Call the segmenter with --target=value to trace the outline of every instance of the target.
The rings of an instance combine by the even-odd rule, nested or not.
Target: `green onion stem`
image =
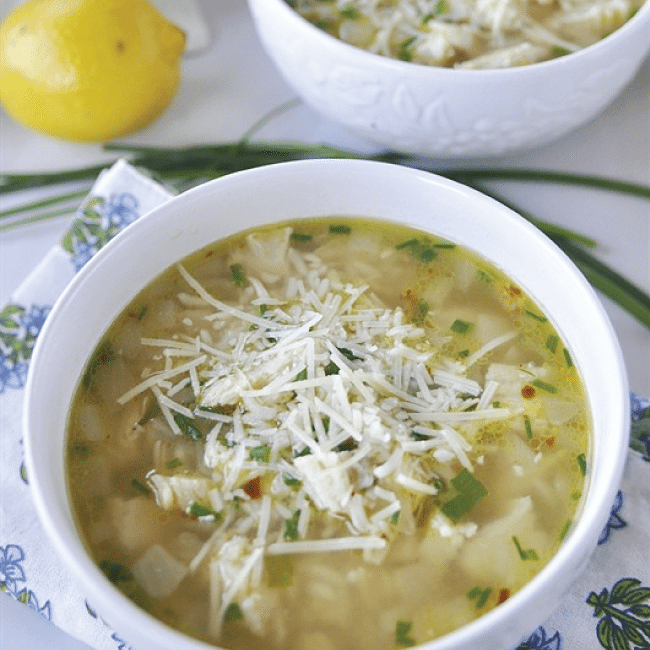
[[[459,176],[468,176],[477,180],[496,180],[553,183],[577,185],[609,191],[628,194],[645,198],[650,198],[650,186],[593,175],[572,173],[568,172],[530,169],[492,168],[478,169],[462,169],[445,171],[443,175],[450,177]]]
[[[555,232],[550,231],[546,233],[566,254],[581,271],[594,288],[598,290],[629,313],[650,330],[650,296],[611,268],[597,259],[573,240]],[[494,192],[490,191],[486,193],[526,218],[526,212]]]
[[[114,143],[105,144],[104,151],[118,153],[147,174],[181,192],[199,183],[238,171],[284,161],[319,158],[340,158],[373,160],[411,166],[461,182],[495,198],[529,220],[564,250],[594,286],[650,329],[650,296],[594,257],[582,247],[593,247],[597,244],[593,239],[559,226],[545,222],[509,203],[502,197],[481,186],[484,181],[534,182],[567,184],[626,194],[650,199],[650,186],[597,176],[545,170],[496,168],[436,169],[433,162],[390,151],[367,155],[323,144],[316,145],[285,141],[267,141],[251,142],[250,137],[272,118],[296,102],[290,102],[262,118],[238,140],[233,142],[175,148],[143,147]],[[100,164],[48,173],[0,174],[0,195],[14,192],[83,181],[92,183],[100,172],[112,165],[115,161]],[[53,196],[0,211],[0,218],[33,212],[45,207],[66,204],[86,194],[88,189]],[[0,225],[0,231],[73,212],[75,208],[68,206],[40,214],[35,214]]]

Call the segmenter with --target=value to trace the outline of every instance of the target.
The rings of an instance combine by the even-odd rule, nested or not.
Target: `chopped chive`
[[[99,565],[99,567],[112,583],[133,580],[133,575],[128,567],[121,563],[109,560],[104,560]]]
[[[568,54],[572,52],[568,49],[564,47],[556,45],[555,45],[551,47],[551,52],[553,57],[555,58],[567,55]]]
[[[415,645],[415,640],[410,636],[412,629],[412,622],[400,620],[396,622],[395,631],[395,641],[397,645],[404,647],[409,647]]]
[[[398,244],[395,246],[396,250],[402,250],[408,248],[414,248],[419,245],[417,244],[419,243],[417,239],[413,238],[414,239],[407,240]]]
[[[330,361],[324,368],[325,375],[327,376],[339,374],[340,369],[338,365],[333,361]]]
[[[183,465],[183,461],[179,458],[177,457],[168,461],[165,466],[169,470],[173,470]]]
[[[545,316],[541,315],[529,310],[526,310],[525,313],[529,316],[538,321],[544,323],[548,321],[548,320]]]
[[[425,263],[429,263],[433,261],[437,256],[437,251],[432,248],[426,248],[419,253],[418,258],[421,262]]]
[[[220,513],[211,508],[200,503],[195,501],[191,505],[189,510],[189,514],[193,516],[198,518],[203,517],[211,517],[215,520],[220,520],[222,516]]]
[[[476,605],[477,609],[481,608],[486,604],[488,599],[491,594],[492,590],[491,588],[487,588],[482,591],[482,592],[478,600],[477,599]]]
[[[472,327],[472,323],[463,320],[457,319],[452,323],[450,327],[451,331],[462,335],[466,334],[470,331]]]
[[[528,415],[524,415],[523,420],[524,418],[524,425],[527,439],[532,439],[533,435],[531,422],[529,417]]]
[[[83,387],[88,388],[91,384],[95,374],[102,366],[106,366],[117,358],[117,354],[109,341],[106,341],[97,349],[88,365],[87,369],[83,376]]]
[[[461,518],[475,507],[481,499],[487,495],[488,491],[482,483],[471,474],[468,470],[464,468],[451,481],[452,485],[459,493],[441,507],[442,513],[454,523],[458,523]]]
[[[396,525],[399,523],[400,515],[401,510],[398,510],[391,516],[390,521],[391,525]]]
[[[295,376],[295,381],[303,381],[307,379],[307,369],[305,368]]]
[[[148,305],[143,305],[145,306],[142,306],[138,313],[136,317],[136,318],[140,323],[144,318],[145,316],[148,311],[149,307]]]
[[[557,393],[558,390],[556,386],[538,378],[536,378],[531,382],[533,386],[540,389],[552,394]]]
[[[226,609],[224,616],[224,622],[233,622],[238,621],[243,619],[243,615],[242,611],[240,607],[236,602],[232,602]]]
[[[246,280],[246,276],[241,264],[237,263],[230,265],[229,269],[234,283],[236,286],[241,287],[245,284]]]
[[[269,309],[269,305],[265,304],[260,304],[259,307],[260,315],[263,316]]]
[[[448,13],[450,10],[449,4],[448,4],[447,0],[438,0],[435,6],[434,11],[436,15],[440,15]]]
[[[580,491],[576,490],[577,491],[572,492],[571,497],[574,501],[577,501],[581,498],[582,494]]]
[[[304,233],[292,232],[289,238],[295,241],[304,242],[310,241],[313,239],[313,235]]]
[[[140,481],[135,478],[131,480],[131,485],[134,489],[136,491],[143,495],[147,495],[148,496],[151,492],[149,488],[144,484]]]
[[[337,452],[341,452],[352,451],[358,448],[358,443],[351,436],[341,443],[334,447],[333,451]]]
[[[553,334],[552,334],[548,336],[546,343],[546,348],[554,354],[556,352],[559,341],[559,337]]]
[[[285,520],[285,525],[283,535],[283,539],[286,541],[293,541],[297,540],[299,536],[298,525],[301,509],[297,509],[289,519]]]
[[[559,537],[560,541],[564,540],[572,524],[572,520],[567,520],[564,525],[560,532],[560,533]]]
[[[192,419],[180,413],[175,413],[172,417],[185,437],[191,440],[197,441],[203,439],[203,433],[195,424]]]
[[[469,349],[465,349],[458,352],[457,355],[459,359],[463,359],[469,357],[470,351],[469,353]]]
[[[329,232],[333,234],[351,234],[351,227],[346,225],[329,225]]]
[[[525,561],[538,561],[539,557],[537,553],[534,549],[530,549],[524,550],[516,536],[512,536],[512,540],[514,543],[521,559]]]
[[[583,453],[581,453],[577,455],[576,459],[582,476],[585,477],[586,475],[587,470],[587,466],[586,455]]]
[[[417,304],[416,310],[416,320],[421,321],[425,319],[429,311],[429,305],[426,301],[422,300]]]
[[[456,244],[450,243],[435,243],[431,246],[436,249],[446,249],[450,250],[456,248]]]
[[[86,444],[77,442],[70,446],[70,450],[71,454],[81,458],[85,458],[89,455],[90,451],[90,447]]]
[[[361,358],[357,356],[352,352],[352,351],[346,348],[341,347],[337,347],[337,350],[346,358],[350,361],[358,360]]]
[[[249,452],[249,459],[252,460],[264,463],[268,463],[270,461],[271,453],[271,447],[268,445],[264,445],[251,448]]]
[[[357,20],[361,18],[361,13],[354,7],[350,5],[347,5],[339,9],[339,15],[343,18],[350,20]]]
[[[476,586],[466,593],[469,600],[476,600],[475,605],[477,609],[484,607],[488,599],[492,592],[492,589],[488,587],[484,589],[480,587]]]
[[[563,352],[566,364],[569,368],[573,367],[573,363],[572,358],[567,348],[563,348]]]
[[[298,487],[302,486],[302,481],[289,474],[285,473],[283,475],[283,481],[287,486],[292,487]]]
[[[401,42],[399,47],[398,54],[399,59],[407,62],[412,60],[412,55],[409,49],[412,44],[416,41],[417,37],[415,35],[405,39],[405,40]]]

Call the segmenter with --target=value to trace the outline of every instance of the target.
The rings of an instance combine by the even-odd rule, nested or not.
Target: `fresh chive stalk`
[[[650,199],[650,186],[593,175],[538,169],[486,168],[439,168],[434,161],[390,151],[367,155],[323,144],[310,144],[287,141],[251,141],[251,137],[268,122],[298,103],[291,101],[269,112],[259,120],[237,141],[175,148],[139,146],[111,143],[104,145],[104,150],[126,159],[141,171],[180,193],[200,183],[238,171],[284,161],[320,158],[366,159],[410,166],[432,172],[470,186],[500,201],[530,221],[549,237],[569,256],[595,288],[621,307],[650,330],[650,296],[585,250],[597,246],[594,240],[572,230],[543,221],[520,209],[481,185],[487,181],[505,181],[573,185]],[[0,211],[0,220],[7,219],[6,223],[0,224],[0,231],[72,213],[76,206],[72,202],[87,193],[99,173],[113,164],[113,160],[105,163],[54,172],[0,174],[0,195],[49,187],[62,187],[75,184],[76,190],[58,193],[44,199],[29,202]],[[41,208],[53,208],[42,213]]]

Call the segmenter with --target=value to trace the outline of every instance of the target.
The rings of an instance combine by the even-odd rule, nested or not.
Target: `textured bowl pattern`
[[[595,45],[565,57],[529,66],[498,70],[457,70],[431,67],[402,62],[369,53],[337,40],[313,26],[290,8],[284,0],[248,0],[263,45],[286,80],[314,109],[357,134],[395,150],[444,157],[492,156],[539,147],[560,137],[597,116],[622,90],[635,74],[650,46],[650,2],[646,4],[633,19],[610,36]]]

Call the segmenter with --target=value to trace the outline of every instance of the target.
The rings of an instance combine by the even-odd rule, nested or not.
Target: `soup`
[[[474,69],[511,67],[543,61],[576,51],[598,41],[625,23],[642,4],[643,0],[533,0],[497,2],[486,0],[287,0],[290,5],[311,22],[339,39],[376,54],[426,65]]]
[[[538,573],[559,547],[579,509],[587,471],[590,433],[589,411],[580,377],[562,340],[545,314],[506,276],[467,250],[419,231],[378,221],[334,217],[295,221],[242,233],[210,246],[176,265],[141,292],[110,328],[89,361],[71,409],[67,446],[69,488],[80,531],[92,557],[115,585],[139,605],[175,629],[230,649],[349,650],[407,647],[441,636],[499,606]]]

